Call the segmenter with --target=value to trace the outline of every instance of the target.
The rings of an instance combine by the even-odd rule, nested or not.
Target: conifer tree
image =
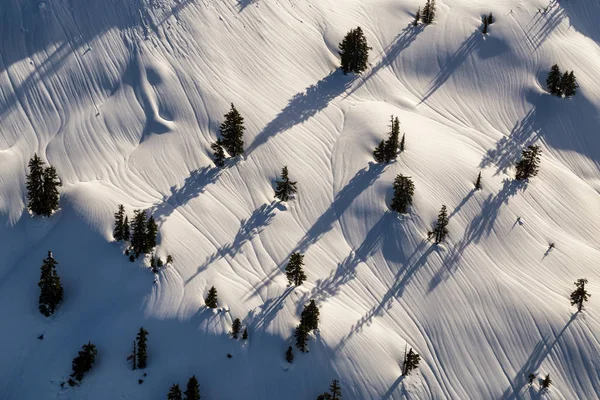
[[[342,400],[341,389],[339,382],[339,381],[334,379],[330,385],[329,390],[329,392],[326,392],[322,394],[317,397],[317,400]]]
[[[481,178],[481,172],[479,172],[478,176],[475,183],[475,188],[476,190],[480,190],[482,189]]]
[[[197,379],[194,374],[188,381],[185,393],[185,400],[200,400],[200,389],[199,384]]]
[[[588,301],[590,295],[585,288],[585,286],[588,282],[586,278],[582,278],[577,280],[574,284],[576,285],[576,289],[570,294],[571,305],[577,305],[579,313],[583,307],[583,303]]]
[[[447,224],[448,226],[448,217],[447,210],[445,205],[443,205],[438,216],[437,225],[434,230],[435,236],[435,243],[441,243],[445,238],[448,233]]]
[[[532,386],[534,381],[536,377],[537,376],[533,373],[530,373],[528,376],[528,384],[530,388]]]
[[[210,148],[214,151],[213,156],[215,164],[218,167],[223,167],[225,164],[225,160],[226,156],[223,147],[221,139],[216,140],[218,141],[212,143]]]
[[[43,204],[44,166],[45,164],[35,152],[34,155],[29,161],[28,165],[29,169],[29,173],[26,177],[27,181],[26,185],[27,189],[28,204],[28,208],[33,214],[39,215],[43,213]]]
[[[516,180],[524,180],[537,175],[539,170],[539,166],[541,151],[540,147],[536,145],[530,145],[527,149],[522,150],[522,158],[516,165]]]
[[[381,141],[378,145],[373,152],[373,156],[375,160],[377,163],[381,163],[385,162],[385,142],[386,141],[382,140]]]
[[[403,375],[407,375],[411,373],[410,372],[418,367],[421,358],[420,355],[413,351],[412,347],[406,355],[403,366]]]
[[[244,119],[240,114],[232,102],[230,111],[224,115],[225,120],[220,127],[220,133],[222,146],[225,148],[231,157],[235,157],[244,154],[244,149],[243,134],[245,129],[244,124]]]
[[[248,333],[247,328],[244,328],[244,330],[242,334],[242,340],[247,340],[248,338]]]
[[[565,75],[563,75],[564,82],[561,81],[561,87],[563,88],[563,92],[564,96],[568,98],[574,96],[577,92],[578,87],[579,89],[579,85],[578,85],[575,77],[573,71],[571,71],[567,74],[565,71]]]
[[[562,95],[561,78],[562,75],[559,66],[556,64],[552,66],[547,78],[546,82],[548,90],[552,95],[560,96]]]
[[[400,152],[401,153],[405,151],[405,134],[403,134],[401,139],[399,148]]]
[[[307,331],[318,329],[319,317],[320,312],[314,300],[310,300],[309,304],[305,305],[303,310],[301,314],[301,324],[305,327]]]
[[[399,146],[399,141],[400,125],[398,117],[391,116],[391,129],[389,137],[386,141],[384,147],[384,154],[385,162],[389,162],[396,159]]]
[[[294,357],[292,346],[289,346],[285,354],[285,358],[288,363],[293,363]]]
[[[308,333],[309,333],[305,326],[301,323],[300,323],[295,330],[296,346],[300,351],[304,353],[308,352]]]
[[[371,49],[372,48],[368,46],[366,38],[361,28],[357,27],[356,29],[353,29],[348,32],[343,40],[339,45],[339,53],[341,57],[341,67],[345,75],[351,72],[359,74],[366,70],[368,63],[368,54]]]
[[[137,342],[137,367],[141,369],[146,368],[147,364],[147,339],[148,331],[141,327],[138,333],[136,338]]]
[[[95,361],[97,354],[97,350],[95,345],[90,342],[87,344],[83,345],[82,350],[78,352],[78,356],[73,359],[72,364],[72,372],[70,376],[80,382],[88,371],[90,371]]]
[[[487,17],[488,26],[489,25],[491,25],[494,21],[493,15],[491,11]]]
[[[436,7],[435,0],[427,0],[422,13],[422,19],[423,23],[427,24],[431,24],[434,20],[436,11]]]
[[[137,258],[141,254],[145,253],[147,246],[147,231],[146,210],[134,210],[134,217],[132,223],[131,246]]]
[[[396,178],[393,185],[394,193],[392,201],[390,208],[395,211],[399,213],[408,213],[408,208],[412,203],[412,198],[414,194],[414,185],[410,177],[406,177],[400,174]]]
[[[242,321],[238,318],[236,318],[233,322],[232,326],[232,330],[231,332],[232,338],[237,339],[242,325],[241,322]]]
[[[417,26],[421,18],[421,14],[420,7],[419,7],[415,15],[415,17],[413,21],[413,26]]]
[[[125,241],[129,241],[130,237],[130,227],[128,219],[128,216],[125,216],[124,222],[123,225],[123,240]]]
[[[44,259],[41,268],[41,276],[38,285],[40,289],[39,302],[39,311],[46,317],[52,315],[63,298],[63,290],[60,279],[57,273],[56,268],[57,263],[53,256],[51,251],[48,251],[48,255],[46,259]]]
[[[132,346],[132,351],[127,358],[127,360],[131,363],[132,367],[132,371],[133,370],[137,369],[137,344],[136,340],[134,340]]]
[[[124,240],[125,220],[124,222],[125,213],[125,209],[123,205],[119,203],[118,207],[118,211],[114,214],[115,220],[115,224],[113,232],[113,236],[116,241],[120,241]]]
[[[483,34],[487,34],[488,33],[489,21],[487,16],[483,16],[482,19],[483,26],[482,27],[482,32]]]
[[[58,210],[59,202],[59,194],[58,187],[62,185],[57,174],[56,170],[52,165],[44,169],[43,194],[43,201],[42,199],[43,206],[41,214],[47,217],[49,217],[54,211]]]
[[[289,179],[288,170],[287,166],[282,167],[281,179],[276,181],[277,185],[275,192],[275,197],[282,201],[288,201],[291,195],[295,194],[297,191],[296,182]]]
[[[213,285],[210,289],[205,301],[206,306],[210,308],[216,308],[217,306],[217,291],[216,289]]]
[[[146,224],[146,232],[145,249],[144,253],[150,253],[155,246],[156,248],[156,241],[158,230],[158,228],[154,218],[151,214]]]
[[[547,374],[541,383],[541,390],[543,391],[547,391],[552,384],[552,381],[549,374]]]
[[[290,259],[285,269],[289,285],[300,286],[306,279],[306,275],[303,270],[304,261],[303,263],[304,255],[297,252],[291,253]]]
[[[183,400],[182,397],[182,393],[179,385],[177,384],[173,384],[170,389],[167,398],[167,400]]]

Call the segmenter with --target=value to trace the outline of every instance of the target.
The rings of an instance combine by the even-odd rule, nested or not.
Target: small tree
[[[241,322],[242,321],[238,318],[236,318],[233,322],[232,327],[231,334],[234,339],[237,339],[242,325]]]
[[[421,17],[421,14],[420,7],[419,7],[415,15],[415,17],[413,21],[413,26],[417,26],[420,21]]]
[[[73,359],[72,364],[72,372],[70,376],[80,382],[83,378],[85,373],[91,370],[96,358],[97,354],[97,350],[95,345],[90,342],[83,346],[81,351],[79,351],[78,356]]]
[[[339,381],[334,379],[330,385],[329,390],[329,392],[326,392],[322,394],[317,397],[317,400],[340,400],[342,399],[341,388],[339,382]]]
[[[559,66],[555,63],[551,68],[546,81],[547,87],[549,92],[553,95],[560,96],[562,95],[561,78],[562,75]]]
[[[182,393],[179,385],[177,384],[173,384],[170,389],[167,398],[167,400],[182,400]]]
[[[574,75],[573,70],[568,73],[566,71],[562,78],[561,83],[561,88],[562,86],[564,96],[568,98],[574,96],[577,92],[579,86]]]
[[[422,13],[422,19],[423,23],[427,24],[431,24],[434,20],[435,19],[436,7],[435,0],[427,0]]]
[[[531,145],[522,151],[522,158],[516,165],[516,180],[524,180],[537,175],[539,168],[540,158],[541,154],[541,150],[539,146],[535,145]]]
[[[42,215],[49,217],[54,211],[58,210],[59,202],[59,194],[58,187],[62,185],[59,178],[55,168],[52,166],[48,166],[44,171],[43,194],[43,206]]]
[[[382,140],[381,141],[378,145],[373,152],[373,156],[375,160],[377,163],[381,163],[385,162],[385,142],[386,141]]]
[[[487,17],[488,26],[489,25],[490,25],[494,22],[493,13],[492,15],[491,11]]]
[[[320,313],[318,308],[314,300],[310,300],[309,304],[305,305],[303,310],[301,314],[301,325],[304,325],[307,331],[318,329],[319,317]]]
[[[403,134],[401,139],[399,149],[400,149],[400,153],[404,152],[405,150],[405,134]]]
[[[138,368],[142,369],[146,368],[147,364],[147,339],[148,331],[141,327],[136,337],[137,341],[137,363]]]
[[[480,190],[482,189],[481,176],[481,172],[479,172],[478,176],[475,183],[475,188],[476,190]]]
[[[396,159],[399,146],[399,141],[400,125],[398,117],[391,116],[391,129],[388,140],[386,140],[384,147],[384,156],[385,162],[390,162]]]
[[[44,259],[41,268],[41,275],[38,285],[40,289],[39,302],[39,310],[43,315],[47,317],[53,314],[63,298],[64,293],[60,279],[56,270],[57,261],[53,257],[52,252],[48,250],[48,255],[46,259]]]
[[[294,357],[292,346],[289,346],[285,354],[285,358],[288,363],[293,363]]]
[[[242,334],[242,340],[247,340],[248,338],[248,333],[247,328],[244,328],[244,330]]]
[[[132,371],[133,370],[137,369],[137,344],[136,340],[134,340],[132,346],[132,352],[128,355],[127,360],[131,363],[132,367]]]
[[[185,393],[185,400],[200,400],[200,389],[199,384],[197,379],[194,374],[188,381]]]
[[[420,355],[413,351],[412,347],[407,354],[403,364],[403,375],[409,375],[411,371],[417,368],[419,364],[421,359]]]
[[[35,152],[34,156],[30,159],[28,165],[29,169],[29,173],[26,177],[27,179],[26,188],[27,186],[28,208],[33,214],[39,215],[43,213],[44,204],[43,206],[44,174],[44,162]]]
[[[551,385],[552,385],[552,381],[549,374],[547,374],[541,383],[541,390],[544,391],[548,390]]]
[[[114,214],[115,220],[115,224],[113,232],[113,236],[116,241],[121,241],[124,239],[125,219],[124,221],[125,215],[125,209],[123,204],[118,204],[118,211]]]
[[[217,306],[217,289],[213,286],[212,286],[209,291],[205,301],[206,306],[210,308],[216,308]]]
[[[483,16],[482,19],[482,32],[483,34],[487,34],[488,33],[489,21],[487,16]]]
[[[536,374],[532,373],[531,372],[528,376],[528,386],[530,387],[532,386],[534,381],[536,377]]]
[[[128,218],[128,216],[125,216],[125,219],[123,225],[123,239],[124,241],[128,241],[130,238],[130,228]]]
[[[225,160],[226,156],[223,147],[221,139],[216,140],[218,141],[212,143],[210,148],[214,151],[213,155],[215,164],[218,167],[223,167],[225,164]]]
[[[309,333],[305,326],[301,323],[297,326],[297,327],[294,335],[296,339],[296,346],[300,351],[304,353],[308,352],[308,335]]]
[[[286,275],[289,285],[300,286],[306,279],[306,275],[303,270],[304,261],[303,263],[304,255],[297,252],[291,253],[290,260],[285,269]]]
[[[411,179],[400,174],[396,178],[393,185],[394,193],[392,201],[390,208],[395,211],[399,213],[408,213],[408,208],[412,203],[412,198],[414,194],[414,184]]]
[[[281,179],[276,181],[277,185],[275,192],[275,197],[282,201],[288,201],[291,195],[295,194],[297,191],[296,182],[289,179],[287,166],[282,167]]]
[[[156,240],[157,238],[158,228],[154,218],[151,214],[146,224],[146,231],[145,248],[144,253],[148,253],[152,251],[153,248],[157,246]]]
[[[448,216],[446,206],[442,204],[442,207],[438,216],[437,225],[434,230],[435,236],[435,243],[442,243],[445,238],[449,232],[447,228],[448,222]]]
[[[575,284],[576,288],[570,295],[571,305],[577,305],[579,313],[583,307],[583,303],[588,301],[590,295],[585,288],[585,286],[588,282],[586,278],[582,278],[577,280],[574,284]]]
[[[244,149],[243,134],[245,129],[244,124],[244,119],[240,114],[232,102],[230,111],[225,114],[225,120],[220,127],[220,132],[222,145],[227,151],[231,157],[235,157],[244,154]]]
[[[368,53],[372,48],[368,46],[366,38],[361,28],[357,27],[356,29],[353,29],[348,32],[343,40],[339,45],[339,53],[341,57],[341,67],[345,75],[351,72],[359,74],[366,70],[368,63]]]
[[[146,210],[134,210],[134,217],[132,223],[131,246],[134,253],[137,258],[139,255],[145,253],[147,246]]]

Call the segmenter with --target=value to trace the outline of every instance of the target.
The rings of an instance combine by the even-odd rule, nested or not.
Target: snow
[[[527,374],[550,375],[554,383],[544,399],[591,399],[600,397],[600,271],[597,267],[600,205],[600,141],[596,133],[600,111],[598,0],[586,1],[439,1],[436,22],[428,27],[409,25],[420,2],[381,0],[314,1],[212,0],[4,1],[0,10],[0,254],[0,310],[2,351],[0,399],[163,399],[172,383],[183,385],[195,373],[206,399],[310,399],[327,389],[330,380],[340,378],[344,399],[504,399],[539,398],[538,388],[527,389]],[[154,276],[141,262],[130,263],[112,238],[113,213],[122,202],[131,216],[135,208],[150,208],[160,225],[158,256],[174,255],[174,263]],[[57,168],[62,180],[60,211],[47,220],[26,213],[25,166],[35,151]],[[246,120],[246,154],[220,170],[213,168],[210,146],[232,101]],[[55,254],[66,297],[55,315],[46,319],[37,312],[39,268],[49,249]],[[338,72],[337,45],[349,29],[361,25],[371,46],[370,67],[361,77]],[[293,367],[283,361],[304,303],[316,298],[323,318],[306,355],[296,351]],[[371,151],[384,136],[391,113],[399,117],[408,150],[389,166],[373,165]],[[78,349],[90,340],[99,348],[98,362],[79,388],[60,389]],[[545,75],[552,64],[574,71],[581,87],[574,99],[551,98],[544,90]],[[401,172],[415,181],[415,203],[408,215],[399,216],[388,209],[394,179]],[[524,185],[512,179],[521,148],[535,142],[543,151],[540,174]],[[143,385],[137,383],[143,372],[130,371],[125,358],[141,325],[149,331],[149,364]],[[308,281],[298,289],[287,288],[282,269],[293,251],[304,252]],[[273,184],[284,164],[300,188],[295,200],[284,204],[273,201]],[[448,242],[437,247],[425,239],[443,203],[449,208]],[[591,298],[580,315],[568,302],[575,279],[587,277]],[[419,370],[402,378],[401,363],[406,343],[423,357]],[[240,317],[250,333],[246,344],[227,337],[233,319]],[[221,313],[205,309],[204,297],[212,284],[218,288]],[[492,11],[496,18],[486,37],[480,34],[480,17]],[[473,184],[481,168],[484,189],[474,192]]]

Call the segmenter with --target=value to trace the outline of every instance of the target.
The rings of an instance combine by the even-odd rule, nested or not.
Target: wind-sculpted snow
[[[164,399],[172,383],[185,384],[194,373],[199,380],[203,399],[311,399],[326,390],[331,380],[340,378],[344,399],[594,399],[600,397],[600,279],[597,217],[600,213],[600,140],[597,133],[600,114],[598,0],[471,2],[461,0],[441,2],[433,25],[412,27],[413,14],[422,3],[414,1],[186,0],[44,1],[2,0],[0,6],[0,234],[0,318],[3,322],[0,399]],[[141,260],[131,264],[112,237],[113,214],[122,203],[131,217],[134,209],[148,209],[159,223],[157,255],[173,255],[174,263],[154,276]],[[56,167],[62,180],[60,210],[48,220],[26,213],[25,166],[34,152]],[[245,155],[216,169],[209,148],[232,101],[246,120]],[[49,249],[54,253],[66,295],[56,314],[46,319],[37,312],[39,268]],[[372,48],[369,68],[360,76],[339,72],[337,46],[346,32],[361,25]],[[292,366],[283,359],[304,305],[313,298],[320,307],[321,321],[305,355],[296,351]],[[387,134],[390,114],[399,117],[407,149],[390,165],[375,165],[371,151]],[[560,99],[545,92],[546,73],[553,63],[574,71],[581,87],[573,99]],[[90,340],[98,347],[98,362],[78,388],[61,388],[79,348]],[[514,168],[523,147],[538,143],[543,150],[540,174],[527,182],[514,181]],[[395,175],[410,176],[415,184],[414,205],[405,216],[389,210]],[[147,378],[130,370],[126,358],[138,328],[149,330]],[[288,287],[283,269],[294,251],[305,254],[307,281],[298,288]],[[274,202],[273,187],[284,164],[300,192],[288,203]],[[438,246],[426,239],[443,204],[450,215],[448,239]],[[586,277],[591,298],[581,314],[568,303],[575,279]],[[408,345],[423,357],[419,369],[403,378],[400,367]],[[546,395],[527,385],[528,374],[550,375],[554,383]],[[233,319],[240,318],[250,334],[247,343],[228,337]],[[212,284],[218,289],[220,311],[205,309],[204,298]],[[486,37],[480,33],[481,16],[492,11],[495,18]],[[481,170],[483,190],[474,191],[474,181]]]

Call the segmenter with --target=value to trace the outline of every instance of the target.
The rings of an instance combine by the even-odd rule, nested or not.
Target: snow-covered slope
[[[409,25],[420,2],[413,0],[236,0],[0,0],[0,294],[1,344],[0,399],[163,399],[172,383],[184,384],[193,373],[199,378],[203,399],[312,399],[325,390],[332,378],[340,378],[345,399],[514,399],[539,397],[538,390],[525,387],[528,373],[551,374],[554,384],[544,399],[591,399],[600,398],[600,225],[600,140],[598,134],[600,110],[598,0],[506,1],[439,0],[436,23],[426,27]],[[158,283],[142,263],[130,264],[112,238],[112,216],[118,204],[152,210],[160,225],[158,255],[173,254],[175,263],[158,274]],[[63,182],[60,212],[46,220],[25,212],[25,165],[35,151],[57,168]],[[246,120],[246,155],[222,170],[214,169],[209,148],[232,101]],[[338,72],[337,44],[348,30],[361,25],[372,48],[370,68],[359,77]],[[45,319],[37,311],[39,267],[49,249],[55,254],[66,297],[55,316]],[[283,358],[304,303],[315,298],[321,309],[321,329],[289,369]],[[372,164],[371,150],[385,135],[390,114],[399,115],[408,150],[386,167]],[[78,349],[91,340],[100,350],[96,366],[77,389],[60,389]],[[549,96],[544,90],[545,75],[553,63],[574,71],[582,88],[570,101]],[[148,375],[141,386],[124,359],[141,324],[150,332]],[[414,177],[415,204],[409,215],[400,217],[388,209],[393,179],[400,173]],[[524,146],[535,142],[543,148],[541,172],[526,185],[515,182],[513,166]],[[304,252],[308,281],[298,289],[287,289],[282,269],[293,251]],[[273,182],[285,164],[300,190],[293,202],[273,202]],[[449,240],[437,247],[425,239],[442,204],[450,209]],[[580,315],[568,303],[574,280],[586,276],[592,297]],[[400,366],[406,343],[423,356],[418,372],[403,379]],[[227,332],[236,316],[250,329],[247,344],[228,339]],[[205,310],[203,297],[214,284],[225,312]],[[496,20],[486,38],[480,32],[480,16],[493,11]],[[473,192],[473,181],[482,168],[483,190]]]

